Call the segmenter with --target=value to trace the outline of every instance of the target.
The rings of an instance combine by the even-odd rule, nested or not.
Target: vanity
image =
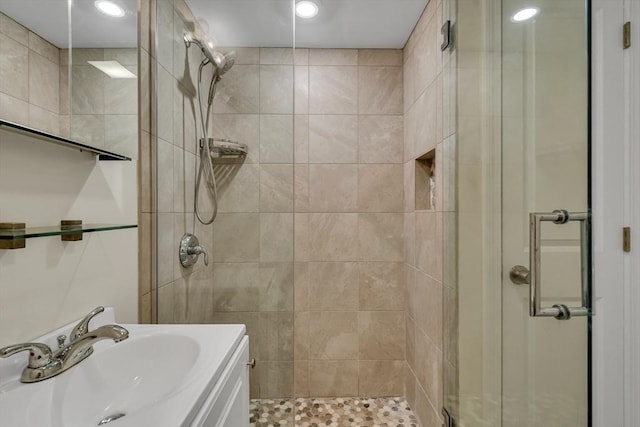
[[[108,340],[95,342],[93,354],[71,368],[49,379],[27,384],[19,381],[26,364],[27,354],[18,354],[0,361],[0,411],[3,425],[14,427],[76,427],[95,426],[130,427],[247,427],[249,423],[249,345],[244,325],[151,325],[123,324],[129,333],[128,338],[118,343]],[[70,336],[74,323],[60,328],[34,340],[55,349],[60,335]],[[91,329],[115,323],[114,310],[108,308],[91,321]]]

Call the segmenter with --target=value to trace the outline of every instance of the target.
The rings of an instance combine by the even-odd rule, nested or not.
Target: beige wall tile
[[[415,403],[413,407],[418,419],[423,426],[437,426],[442,425],[442,420],[439,414],[440,412],[433,407],[441,408],[439,406],[435,406],[429,399],[421,387],[420,384],[416,383],[415,390]]]
[[[55,113],[32,104],[29,104],[29,121],[28,125],[33,128],[41,130],[55,135],[59,135],[59,127],[60,125],[59,116]],[[103,146],[104,142],[104,135],[102,132],[101,138],[97,140],[96,146]]]
[[[358,309],[358,273],[359,275],[358,263],[354,262],[311,262],[309,265],[309,309],[312,311],[345,311]],[[316,312],[311,314],[315,316]]]
[[[104,108],[105,114],[121,114],[136,115],[138,110],[138,99],[137,88],[138,86],[137,79],[113,79],[109,78],[104,80],[104,100],[105,104]],[[134,65],[129,67],[135,72],[137,67]]]
[[[309,202],[310,210],[314,212],[353,212],[357,210],[358,202],[358,169],[356,165],[318,164],[313,164],[309,166]]]
[[[72,115],[70,118],[70,134],[72,139],[98,147],[104,148],[105,129],[104,128],[105,123],[103,115],[99,114],[97,115]],[[38,111],[47,116],[53,121],[56,116],[55,113],[50,112],[34,105],[30,105],[30,121],[34,120],[32,114],[34,110]],[[43,127],[36,127],[41,129]]]
[[[261,164],[259,181],[260,183],[260,212],[293,212],[294,202],[294,170],[293,165],[277,164]]]
[[[259,165],[253,164],[234,164],[223,163],[214,165],[218,195],[218,211],[222,213],[239,212],[259,212],[259,180],[261,171]],[[201,190],[200,197],[209,197],[207,190]],[[192,193],[193,187],[185,187],[185,194]]]
[[[210,254],[214,262],[256,262],[260,260],[260,214],[248,214],[244,213],[228,214],[220,213],[217,217],[213,225],[213,234],[214,240],[212,254]]]
[[[358,159],[360,163],[401,163],[403,160],[403,116],[358,116]]]
[[[308,163],[309,159],[309,116],[305,114],[305,115],[296,114],[294,117],[294,159],[295,163]]]
[[[419,97],[429,85],[433,82],[439,71],[438,66],[439,64],[438,59],[441,54],[439,47],[439,29],[437,26],[437,20],[432,19],[427,22],[424,32],[418,36],[415,48],[415,55],[414,98]]]
[[[309,49],[309,65],[358,65],[358,49]]]
[[[415,99],[414,96],[414,81],[415,77],[414,72],[415,68],[414,65],[415,57],[412,55],[410,55],[404,64],[403,69],[403,98],[404,112],[406,113],[413,104]],[[406,54],[406,48],[405,50],[405,56]]]
[[[415,371],[416,367],[416,350],[415,323],[413,319],[409,316],[405,316],[405,328],[406,332],[405,341],[405,349],[406,361],[409,366]]]
[[[358,230],[358,214],[342,213],[311,213],[308,218],[308,229],[307,233],[308,242],[307,246],[308,250],[307,259],[315,261],[352,261],[357,259],[358,253],[358,248],[352,243],[357,240]],[[298,248],[297,241],[296,239],[296,248]]]
[[[130,115],[104,115],[104,127],[105,131],[104,138],[104,145],[107,150],[122,154],[134,159],[138,159],[138,119],[136,114]]]
[[[288,65],[260,65],[260,112],[264,114],[289,114],[293,113],[293,67]]]
[[[442,214],[437,212],[416,212],[416,263],[418,268],[431,276],[438,281],[442,281],[442,250],[443,246],[442,237]]]
[[[173,139],[174,135],[173,131],[174,95],[174,88],[176,82],[167,70],[159,66],[157,69],[158,80],[157,111],[157,133],[159,137],[169,142],[173,143]],[[75,100],[76,96],[76,90],[72,88],[72,99]],[[76,67],[74,67],[73,84],[75,88],[76,82],[75,71]],[[105,96],[101,94],[101,100]],[[73,100],[72,105],[73,108]]]
[[[253,65],[260,64],[260,48],[242,47],[235,47],[231,48],[222,48],[220,52],[227,53],[231,51],[236,51],[236,60],[235,64],[240,65]]]
[[[294,397],[310,397],[309,384],[309,361],[305,360],[296,360],[294,363]]]
[[[403,166],[400,164],[360,164],[358,167],[358,210],[361,212],[403,212]]]
[[[59,65],[60,58],[59,49],[55,46],[33,32],[29,32],[29,49],[38,54],[57,65]]]
[[[309,212],[310,208],[309,191],[309,165],[305,164],[296,164],[294,167],[294,204],[295,212]]]
[[[357,396],[358,390],[358,361],[342,361],[327,360],[325,361],[310,361],[309,370],[309,390],[311,396],[324,397]]]
[[[174,240],[174,219],[172,213],[159,213],[157,216],[157,249],[158,253],[157,270],[158,284],[161,286],[172,282],[174,278],[174,268],[177,268],[176,243]]]
[[[403,249],[405,263],[406,262],[411,265],[415,265],[416,242],[415,223],[415,213],[411,212],[412,213],[405,213],[404,218],[404,230],[403,235],[404,251]]]
[[[265,362],[262,367],[260,393],[260,398],[274,399],[292,397],[293,395],[293,362],[287,362],[280,361],[276,362]]]
[[[297,48],[295,49],[294,58],[294,63],[297,65],[309,65],[309,55],[310,49],[304,48]]]
[[[403,110],[403,89],[402,85],[403,77],[403,72],[401,67],[375,67],[358,67],[358,90],[359,108],[358,110],[360,114],[402,114]]]
[[[293,119],[292,115],[260,115],[260,163],[293,163]]]
[[[299,361],[305,361],[305,365],[308,370],[309,348],[311,339],[310,332],[310,325],[311,313],[307,311],[302,311],[294,313],[294,360]]]
[[[359,262],[359,310],[403,310],[405,306],[404,295],[405,297],[405,277],[404,264],[400,263],[370,262]]]
[[[308,114],[309,108],[309,66],[304,66],[296,65],[294,71],[294,108],[295,114]]]
[[[292,312],[261,312],[260,319],[265,328],[265,334],[264,338],[265,346],[265,360],[276,361],[293,361],[294,357],[294,346],[293,342],[294,336],[294,320]]]
[[[317,312],[312,314],[310,318],[310,334],[309,353],[310,359],[316,360],[347,359],[357,359],[358,355],[358,313],[354,311],[350,312],[333,312]],[[311,366],[312,375],[316,367]]]
[[[4,93],[24,101],[28,101],[29,86],[28,73],[29,52],[28,48],[24,45],[3,34],[0,34],[0,73],[3,77],[0,81],[0,91]],[[9,19],[5,17],[5,22]]]
[[[260,64],[275,64],[279,65],[288,64],[293,64],[293,48],[259,48],[259,54]]]
[[[213,137],[227,139],[248,145],[248,154],[243,163],[258,163],[260,155],[260,116],[256,114],[215,114],[212,119],[213,123]],[[202,130],[198,130],[199,134]]]
[[[174,149],[173,145],[159,138],[155,145],[157,152],[157,167],[159,172],[157,175],[157,197],[158,195],[157,206],[158,212],[172,212],[174,205],[173,197],[174,181],[173,177],[174,159]],[[74,124],[78,121],[79,117],[73,117],[71,122],[72,126],[72,134],[73,134]]]
[[[264,262],[260,264],[259,276],[260,282],[260,298],[259,311],[285,311],[292,312],[294,309],[294,265],[290,262]]]
[[[29,54],[29,102],[54,113],[58,113],[59,109],[59,65],[32,51]]]
[[[2,119],[26,125],[28,124],[29,116],[29,106],[27,102],[0,92],[0,116]]]
[[[403,51],[400,49],[360,49],[358,52],[358,65],[363,66],[403,66]]]
[[[392,312],[380,311],[360,311],[358,314],[358,328],[359,356],[360,360],[404,360],[405,356],[405,316],[403,311]]]
[[[259,113],[260,79],[260,67],[255,65],[236,65],[225,74],[218,86],[216,96],[214,100],[213,109],[215,113]]]
[[[359,361],[359,391],[358,396],[398,396],[404,394],[404,382],[397,379],[404,377],[404,361],[399,360],[393,361]]]
[[[154,46],[152,42],[152,49],[157,45],[157,49],[152,52],[162,66],[168,70],[173,70],[173,57],[174,35],[173,27],[174,25],[174,13],[173,2],[170,0],[156,0],[157,5],[156,10],[157,30],[156,32],[157,42]]]
[[[260,213],[260,260],[263,262],[293,261],[293,213]]]
[[[437,348],[442,349],[443,315],[443,287],[441,283],[436,281],[424,273],[417,270],[415,284],[415,294],[412,301],[414,308],[416,326],[425,334],[428,336]]]
[[[213,268],[213,275],[214,279],[212,282],[214,293],[214,300],[213,309],[217,312],[223,312],[228,311],[241,312],[258,311],[260,303],[260,288],[259,267],[259,263],[214,263]]]
[[[417,114],[414,155],[417,157],[421,156],[434,148],[438,142],[436,139],[436,126],[437,122],[436,109],[437,108],[436,91],[437,87],[434,83],[426,89],[421,96],[418,97],[414,106]]]
[[[294,297],[294,310],[299,312],[308,311],[309,307],[308,301],[309,287],[309,264],[306,262],[296,262],[294,265],[294,286],[295,290]]]
[[[402,240],[403,228],[403,214],[375,213],[359,214],[358,223],[359,259],[362,261],[403,261],[403,244]]]
[[[358,109],[358,71],[356,66],[310,66],[309,87],[309,110],[310,114],[356,114]]]
[[[410,407],[415,411],[415,405],[416,401],[415,396],[415,384],[416,380],[413,372],[405,362],[404,375],[404,382],[405,390],[404,394],[406,397]]]
[[[358,159],[358,120],[357,116],[351,115],[315,115],[309,117],[309,163],[356,163]]]
[[[28,45],[29,30],[24,27],[6,15],[0,12],[0,32],[4,35],[9,37],[25,46],[29,46]]]
[[[295,213],[294,216],[294,260],[298,262],[309,261],[311,256],[311,252],[310,248],[311,244],[310,230],[311,214],[307,213]]]
[[[419,386],[424,389],[429,399],[436,408],[442,408],[442,378],[443,374],[442,365],[442,352],[423,334],[417,328],[416,333],[416,373]]]

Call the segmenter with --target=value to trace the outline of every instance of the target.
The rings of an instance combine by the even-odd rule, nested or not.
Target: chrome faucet
[[[92,331],[88,331],[90,320],[98,314],[104,311],[104,307],[97,307],[80,321],[73,329],[70,335],[68,344],[64,345],[64,336],[58,337],[59,347],[55,352],[46,344],[38,343],[24,343],[0,348],[0,357],[6,358],[23,351],[29,351],[28,366],[22,371],[21,382],[30,383],[42,381],[55,376],[69,369],[88,357],[93,353],[93,344],[104,339],[111,339],[115,342],[119,342],[128,338],[129,334],[125,328],[117,325],[104,325]]]

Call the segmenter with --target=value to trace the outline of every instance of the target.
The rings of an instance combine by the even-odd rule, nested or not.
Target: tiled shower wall
[[[150,55],[151,73],[158,66],[158,137],[158,184],[167,200],[159,200],[158,247],[161,321],[195,321],[183,318],[188,309],[201,321],[247,323],[258,365],[252,373],[252,397],[391,395],[407,394],[425,425],[437,424],[442,403],[443,329],[442,317],[447,275],[443,273],[443,229],[454,206],[445,199],[453,182],[443,159],[451,160],[453,125],[445,96],[449,84],[439,48],[443,1],[431,0],[404,50],[309,49],[238,49],[238,62],[222,79],[214,108],[213,135],[249,144],[249,155],[244,162],[218,162],[215,169],[220,183],[220,212],[211,235],[204,228],[199,231],[212,249],[213,266],[191,274],[201,276],[191,290],[175,261],[176,238],[190,225],[188,193],[194,184],[180,168],[193,164],[195,123],[186,76],[177,66],[184,66],[180,26],[188,12],[182,2],[158,1],[159,50],[157,54],[142,40],[141,56]],[[148,125],[142,132],[141,151],[150,163],[141,162],[141,197],[143,233],[142,252],[141,293],[152,299],[153,256],[154,203],[146,194],[153,194],[154,126]],[[432,149],[436,149],[436,209],[429,211],[415,211],[414,160]],[[192,74],[200,59],[187,60]],[[173,51],[162,52],[162,45],[174,42]],[[142,105],[141,118],[154,118]],[[183,211],[176,202],[187,200]],[[151,88],[141,85],[141,95]],[[153,13],[149,25],[155,31]]]
[[[405,386],[407,398],[424,426],[441,425],[441,409],[443,405],[443,370],[445,347],[449,342],[450,322],[442,312],[449,314],[446,305],[454,297],[449,287],[452,277],[449,273],[452,245],[455,240],[450,226],[455,218],[455,202],[453,198],[455,182],[453,169],[455,140],[454,107],[450,101],[452,92],[449,65],[451,48],[442,53],[440,30],[450,11],[450,0],[430,0],[404,49],[404,115],[405,119],[404,182],[405,196],[404,241],[406,284],[406,328],[407,332]],[[431,206],[418,198],[425,196],[418,189],[424,185],[425,176],[417,171],[416,160],[426,155],[434,156],[435,204]]]
[[[404,361],[404,278],[402,265],[403,201],[402,161],[403,145],[402,50],[301,49],[296,53],[295,133],[295,396],[385,396],[402,394],[402,376]]]

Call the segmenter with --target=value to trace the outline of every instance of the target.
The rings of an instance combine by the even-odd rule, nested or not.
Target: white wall
[[[46,237],[27,240],[25,249],[0,250],[0,346],[25,341],[82,316],[97,305],[114,305],[118,322],[137,323],[137,229],[85,234],[82,242],[62,242],[59,237]],[[61,219],[82,219],[84,223],[137,223],[137,189],[136,162],[99,162],[91,155],[0,129],[0,222],[26,222],[28,226],[57,225]]]

